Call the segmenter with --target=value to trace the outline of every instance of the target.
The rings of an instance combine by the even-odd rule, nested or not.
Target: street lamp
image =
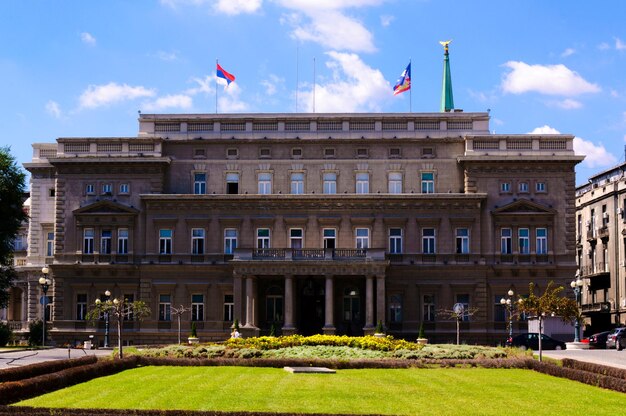
[[[576,272],[575,279],[570,284],[574,292],[577,306],[580,308],[582,291],[582,288],[584,284],[583,280],[580,277],[580,273],[578,269]],[[575,328],[575,333],[574,342],[580,342],[580,338],[579,334],[580,328],[580,323],[578,317],[577,317],[574,324]]]
[[[42,342],[42,347],[45,346],[46,322],[46,310],[48,302],[47,293],[48,289],[52,282],[48,277],[49,269],[46,265],[41,269],[42,275],[39,279],[39,283],[43,292],[43,296],[41,302],[43,306],[43,321]]]
[[[106,308],[104,313],[105,325],[104,348],[108,348],[109,346],[109,315],[108,308]],[[105,294],[105,302],[108,302],[112,293],[108,290],[106,290],[104,294]]]
[[[512,298],[515,292],[511,289],[507,292],[508,298],[501,298],[500,301],[501,305],[505,306],[508,311],[509,315],[508,328],[508,338],[507,342],[512,344],[513,332],[512,326],[513,314],[513,302]]]

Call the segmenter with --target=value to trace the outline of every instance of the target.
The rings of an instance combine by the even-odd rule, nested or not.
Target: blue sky
[[[452,39],[450,50],[455,106],[466,111],[491,111],[491,129],[497,133],[561,132],[575,135],[575,150],[588,157],[577,169],[577,183],[584,183],[590,175],[624,161],[626,130],[626,1],[606,1],[599,7],[588,1],[322,0],[203,0],[63,1],[7,0],[0,2],[0,92],[0,124],[3,128],[0,144],[9,144],[19,163],[30,161],[32,142],[51,142],[60,137],[135,136],[138,130],[137,113],[215,113],[215,60],[237,78],[227,89],[218,85],[219,112],[313,112],[312,90],[315,81],[315,112],[406,112],[411,107],[414,112],[438,112],[440,103],[443,50],[438,41]],[[393,96],[392,86],[411,58],[412,92]]]

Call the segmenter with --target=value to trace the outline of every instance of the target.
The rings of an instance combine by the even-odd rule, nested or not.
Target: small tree
[[[375,329],[375,333],[380,334],[384,334],[384,329],[382,321],[383,320],[379,320]]]
[[[178,327],[178,344],[181,344],[181,318],[184,313],[190,311],[191,309],[190,307],[186,307],[182,305],[179,306],[181,307],[172,307],[171,310],[171,314],[175,315],[177,317]],[[192,327],[192,337],[196,337],[193,334],[193,325]]]
[[[459,345],[460,343],[460,322],[463,321],[464,317],[470,317],[474,315],[478,312],[479,308],[465,308],[462,304],[458,303],[453,306],[453,309],[442,309],[438,311],[438,315],[445,317],[449,319],[455,319],[456,323],[456,344]]]
[[[122,335],[123,329],[123,322],[131,315],[136,319],[141,320],[150,314],[150,310],[143,301],[138,301],[130,302],[126,299],[116,299],[103,301],[96,299],[94,306],[87,314],[87,319],[93,323],[101,317],[105,312],[117,322],[119,358],[123,359],[123,339]]]
[[[193,321],[191,327],[191,337],[193,338],[197,338],[197,328],[196,323],[197,322]],[[179,342],[180,344],[180,341]]]
[[[538,336],[539,348],[539,360],[542,361],[542,333],[543,319],[547,316],[556,316],[560,317],[562,321],[568,323],[579,318],[579,314],[578,307],[575,301],[569,298],[562,296],[561,293],[565,288],[562,286],[556,286],[553,281],[550,281],[547,286],[543,294],[540,296],[535,295],[535,284],[531,282],[529,285],[529,295],[525,298],[520,298],[519,302],[519,310],[531,316],[535,316],[539,322],[539,332]]]
[[[424,325],[424,321],[422,320],[420,324],[419,330],[418,333],[418,339],[425,339]]]
[[[240,327],[239,328],[239,323],[238,319],[235,319],[233,325],[233,329],[239,331]]]
[[[29,326],[28,341],[29,346],[41,345],[43,338],[43,333],[42,335],[43,327],[43,321],[39,319],[29,322]],[[46,327],[46,340],[48,337],[48,327]]]
[[[0,347],[4,347],[11,340],[12,336],[12,331],[8,324],[0,323]]]

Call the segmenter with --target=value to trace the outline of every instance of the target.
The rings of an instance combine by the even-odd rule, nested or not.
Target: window
[[[332,228],[327,228],[323,229],[323,238],[324,248],[334,249],[337,246],[335,245],[336,239],[336,229]]]
[[[501,231],[501,254],[511,254],[512,252],[512,230],[509,228],[502,228]]]
[[[257,229],[257,248],[260,249],[265,249],[270,248],[270,230],[266,228],[259,228],[261,229]]]
[[[456,254],[468,254],[470,250],[469,247],[469,229],[465,228],[456,228]]]
[[[389,254],[398,254],[402,253],[402,228],[389,228]]]
[[[510,183],[508,182],[502,182],[500,185],[500,191],[503,193],[509,193],[510,191]]]
[[[421,154],[423,158],[430,158],[434,157],[434,149],[432,148],[424,147],[426,148],[422,148]]]
[[[202,148],[197,148],[195,149],[194,150],[194,158],[204,158],[206,155],[206,150]]]
[[[238,156],[238,149],[236,148],[228,148],[226,154],[227,152],[227,158],[230,159],[236,159]]]
[[[545,182],[536,182],[536,184],[535,191],[541,193],[546,192],[546,186]]]
[[[120,229],[118,229],[118,236],[117,253],[120,254],[128,254],[128,229],[124,228]]]
[[[335,156],[335,149],[333,148],[325,148],[324,151],[324,157],[327,158],[334,158]]]
[[[500,302],[500,299],[506,299],[506,295],[496,295],[494,298],[494,321],[497,322],[505,322],[506,320],[506,309],[505,305]]]
[[[434,228],[422,228],[422,248],[424,254],[435,254],[436,250],[436,236]]]
[[[52,232],[47,232],[46,234],[47,238],[46,243],[46,256],[51,258],[54,254],[54,233]]]
[[[123,184],[120,184],[119,191],[120,194],[128,194],[129,192],[129,184],[125,183],[121,183]]]
[[[358,289],[354,288],[347,288],[344,290],[343,303],[343,315],[344,321],[349,322],[360,322],[360,299]]]
[[[358,173],[356,176],[356,193],[359,194],[365,194],[369,193],[369,174],[367,173]]]
[[[607,207],[606,205],[602,205],[602,227],[606,227],[609,223],[609,215],[607,211]]]
[[[191,299],[191,321],[204,321],[204,294],[192,294]]]
[[[193,228],[192,231],[192,254],[197,255],[204,254],[205,236],[205,230],[200,228]]]
[[[303,245],[303,230],[301,229],[290,229],[290,247],[293,249],[302,249]]]
[[[103,184],[102,187],[102,194],[107,195],[111,195],[112,193],[112,184]]]
[[[462,305],[464,309],[463,316],[462,314],[461,320],[465,322],[469,321],[470,316],[469,309],[469,302],[470,298],[469,294],[457,294],[456,297],[456,303],[458,303]]]
[[[93,184],[87,184],[85,188],[85,193],[89,195],[91,195],[95,193],[95,188]]]
[[[237,247],[237,229],[224,229],[224,254],[234,254],[234,252]]]
[[[529,254],[530,250],[529,243],[529,229],[527,228],[521,228],[518,230],[519,244],[519,253],[522,254]]]
[[[402,173],[398,172],[391,172],[390,174],[389,172],[388,183],[388,192],[391,194],[397,194],[402,193]]]
[[[402,153],[401,152],[401,148],[390,148],[389,151],[389,158],[400,158]]]
[[[545,228],[537,228],[536,231],[536,253],[539,254],[547,254],[548,250],[547,243],[547,229]]]
[[[367,158],[368,156],[368,149],[366,148],[357,148],[356,151],[356,157],[359,158]]]
[[[292,158],[297,159],[301,158],[302,156],[302,149],[300,148],[292,148],[291,153]]]
[[[432,172],[424,172],[422,173],[421,174],[421,192],[424,193],[433,193],[435,192],[434,187],[434,173]]]
[[[304,174],[302,173],[292,173],[291,176],[291,194],[303,194],[304,192]]]
[[[435,311],[435,296],[430,294],[423,296],[423,320],[431,322],[434,321],[436,316]]]
[[[258,193],[261,194],[271,194],[272,192],[272,175],[269,173],[260,173],[258,177]]]
[[[159,254],[172,254],[172,229],[159,229]]]
[[[54,198],[55,196],[55,188],[50,188],[49,191],[49,196],[50,198]]]
[[[238,188],[239,180],[239,174],[237,173],[228,173],[226,176],[226,193],[229,194],[238,194],[239,192]]]
[[[88,229],[84,229],[83,246],[83,254],[93,254],[94,250],[94,229],[92,228],[86,228]]]
[[[76,320],[84,320],[86,319],[87,309],[87,294],[77,294],[76,297]]]
[[[234,296],[231,294],[226,294],[228,295],[224,295],[224,301],[223,305],[224,307],[224,311],[223,320],[227,322],[232,322],[234,319]]]
[[[102,230],[101,233],[101,237],[100,241],[101,245],[100,253],[103,254],[111,254],[111,245],[112,231],[110,230]]]
[[[324,173],[323,176],[323,193],[326,194],[336,194],[337,192],[337,185],[336,183],[337,179],[337,175],[334,173]]]
[[[159,297],[159,321],[171,321],[171,295],[167,294],[161,294]]]
[[[391,296],[389,302],[389,319],[391,323],[402,323],[402,298],[400,294],[396,294]]]
[[[356,248],[359,249],[367,249],[369,246],[369,229],[367,228],[358,228],[355,230],[356,240]]]
[[[526,182],[520,182],[518,185],[518,189],[520,193],[527,193],[529,190],[528,183]]]
[[[261,148],[259,153],[259,157],[262,158],[270,158],[271,156],[271,149],[269,148]]]
[[[194,194],[198,195],[202,194],[206,194],[206,177],[207,179],[206,173],[194,173]]]
[[[280,287],[274,286],[268,289],[266,297],[266,318],[267,322],[282,322],[283,316],[283,297]]]

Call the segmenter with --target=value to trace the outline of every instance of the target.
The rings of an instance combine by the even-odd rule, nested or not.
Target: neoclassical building
[[[273,326],[278,333],[368,334],[381,320],[390,334],[414,339],[421,324],[432,342],[454,341],[457,324],[442,312],[459,303],[476,313],[465,315],[461,324],[463,342],[496,344],[505,338],[508,318],[499,300],[511,289],[523,296],[531,281],[544,288],[550,280],[567,286],[576,273],[575,165],[583,159],[574,154],[572,135],[506,135],[489,133],[489,114],[455,111],[440,113],[328,114],[140,114],[138,134],[134,137],[58,138],[55,143],[35,143],[32,162],[24,164],[31,174],[30,215],[26,255],[16,259],[21,275],[5,317],[17,328],[41,316],[39,277],[44,263],[49,267],[51,338],[57,343],[84,341],[91,334],[102,345],[104,325],[85,322],[86,310],[109,289],[113,297],[145,301],[152,310],[147,320],[127,322],[127,341],[136,344],[176,341],[177,327],[173,309],[182,306],[191,309],[181,317],[185,334],[195,320],[200,339],[225,339],[237,318],[245,335],[268,334]],[[525,330],[525,322],[515,322],[514,332]]]

